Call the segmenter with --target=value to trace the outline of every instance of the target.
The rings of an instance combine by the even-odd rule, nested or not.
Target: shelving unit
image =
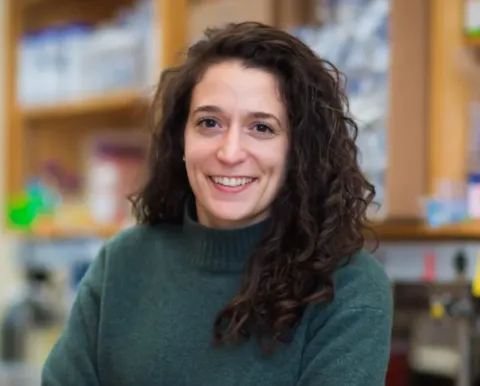
[[[56,104],[49,106],[32,107],[23,109],[20,113],[26,122],[32,122],[53,120],[61,118],[72,118],[82,116],[88,116],[98,114],[114,114],[121,113],[127,110],[134,111],[146,106],[148,102],[147,98],[143,96],[137,91],[126,91],[96,96],[86,99]]]
[[[418,241],[466,240],[478,240],[480,237],[480,222],[469,222],[456,225],[447,226],[436,228],[432,228],[420,221],[408,221],[404,222],[400,221],[387,221],[380,223],[376,223],[372,227],[380,240],[385,241],[401,241],[403,240]]]
[[[109,226],[97,226],[89,229],[75,230],[71,230],[63,228],[45,228],[34,233],[23,232],[19,235],[26,239],[45,239],[61,241],[62,240],[69,240],[79,238],[96,238],[103,240],[113,237],[116,234],[121,231],[121,227]]]
[[[449,1],[435,0],[430,2],[430,48],[429,97],[428,164],[428,192],[433,195],[439,181],[450,181],[456,184],[465,184],[468,172],[469,114],[469,103],[471,99],[471,91],[469,81],[462,72],[461,59],[461,53],[480,46],[480,37],[469,37],[465,35],[464,19],[465,15],[465,0],[460,0]],[[456,226],[447,227],[439,231],[446,238],[461,238],[480,239],[480,223],[467,223]]]
[[[102,0],[101,2],[89,0],[7,0],[6,4],[4,36],[7,44],[6,59],[6,114],[5,118],[6,138],[4,161],[6,168],[6,196],[10,198],[22,191],[27,180],[38,175],[41,165],[53,158],[76,174],[82,173],[85,141],[106,130],[118,130],[119,134],[132,129],[141,129],[145,127],[147,110],[152,96],[153,87],[144,89],[128,89],[84,96],[80,98],[23,107],[19,101],[19,92],[17,88],[18,66],[18,49],[22,36],[29,32],[66,25],[71,22],[83,22],[95,25],[109,21],[120,7],[133,5],[136,0]],[[177,64],[181,58],[178,54],[185,46],[187,40],[185,27],[187,0],[153,0],[157,39],[159,42],[157,55],[160,59],[158,73],[164,68]],[[81,229],[60,229],[50,226],[40,227],[34,234],[22,232],[22,236],[60,239],[84,236],[109,237],[118,231],[120,227],[110,225],[106,226],[92,226]]]
[[[465,43],[464,43],[467,47],[476,48],[480,47],[480,36],[476,36],[472,37],[466,36],[465,39]]]
[[[453,59],[456,51],[463,48],[480,46],[480,38],[466,38],[463,34],[463,0],[433,0],[426,2],[415,0],[392,0],[391,24],[392,47],[388,134],[388,170],[386,178],[387,204],[388,211],[386,221],[375,225],[376,232],[382,239],[480,239],[480,224],[472,223],[432,230],[422,222],[419,198],[432,191],[436,180],[443,178],[457,180],[464,179],[466,169],[465,152],[467,124],[467,90]],[[80,144],[100,127],[116,127],[120,130],[135,123],[142,125],[149,98],[140,90],[127,90],[48,106],[25,108],[20,107],[16,88],[17,68],[17,44],[24,31],[40,28],[82,16],[91,21],[108,19],[115,7],[127,4],[134,0],[104,0],[100,2],[91,0],[8,0],[4,35],[7,41],[6,112],[6,140],[5,155],[7,196],[20,191],[28,177],[36,173],[39,164],[49,157],[56,157],[74,170],[79,170]],[[312,13],[307,8],[310,1],[280,0],[155,0],[155,15],[161,44],[158,48],[161,60],[160,69],[178,64],[182,59],[180,53],[205,27],[216,23],[252,19],[288,28],[302,22],[307,22]],[[114,227],[92,227],[88,233],[108,237],[118,230]],[[62,238],[76,235],[62,229],[49,229],[43,236]]]

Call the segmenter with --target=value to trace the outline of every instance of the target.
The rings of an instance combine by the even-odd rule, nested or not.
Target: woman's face
[[[259,69],[247,68],[239,62],[230,61],[213,65],[208,69],[193,91],[189,115],[185,131],[185,161],[189,182],[196,198],[197,214],[199,222],[204,225],[217,228],[233,228],[245,226],[261,220],[268,216],[270,207],[284,180],[289,142],[289,130],[286,109],[280,95],[276,78],[269,73]]]

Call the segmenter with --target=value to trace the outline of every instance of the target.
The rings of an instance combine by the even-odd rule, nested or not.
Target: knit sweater
[[[308,306],[291,342],[278,345],[273,356],[265,356],[254,338],[236,347],[227,345],[212,347],[212,327],[216,314],[232,297],[239,287],[241,272],[250,253],[259,243],[265,229],[265,222],[234,230],[218,230],[200,226],[187,211],[183,225],[163,225],[155,228],[140,226],[124,231],[106,243],[83,279],[66,326],[44,365],[42,386],[333,386],[383,386],[388,362],[392,315],[392,297],[390,283],[381,265],[366,251],[355,253],[349,264],[338,268],[334,275],[335,300]]]

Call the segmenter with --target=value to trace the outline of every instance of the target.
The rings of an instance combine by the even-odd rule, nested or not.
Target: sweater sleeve
[[[357,308],[348,308],[331,315],[329,319],[318,328],[307,345],[304,353],[302,370],[297,386],[337,386],[341,385],[356,386],[384,386],[386,374],[390,353],[391,327],[391,315],[381,309],[361,307]]]
[[[41,386],[93,386],[100,385],[97,366],[97,341],[104,267],[104,252],[103,248],[99,255],[90,267],[79,286],[78,292],[67,322],[61,335],[49,355],[43,367]]]

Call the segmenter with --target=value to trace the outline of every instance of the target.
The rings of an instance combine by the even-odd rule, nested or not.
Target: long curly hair
[[[250,257],[244,270],[241,284],[236,294],[224,308],[219,311],[213,326],[213,339],[215,343],[237,342],[255,335],[263,344],[289,341],[307,305],[332,299],[334,294],[332,274],[341,262],[363,247],[365,242],[364,230],[369,229],[366,212],[375,195],[375,188],[363,175],[357,159],[358,151],[355,141],[358,129],[348,110],[348,103],[341,74],[332,64],[320,58],[306,45],[298,39],[283,31],[256,22],[244,22],[206,31],[204,38],[191,46],[182,65],[165,70],[162,74],[153,104],[151,117],[152,137],[148,166],[149,175],[143,188],[131,199],[138,222],[152,226],[162,223],[182,223],[185,199],[192,194],[182,156],[184,133],[193,89],[210,65],[224,61],[237,60],[249,67],[262,69],[276,76],[288,114],[290,133],[290,144],[285,181],[271,207],[272,228]]]

